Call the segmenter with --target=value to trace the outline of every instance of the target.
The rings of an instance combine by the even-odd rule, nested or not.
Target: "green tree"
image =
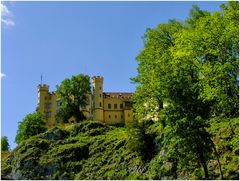
[[[197,5],[193,5],[190,11],[188,19],[185,22],[185,26],[189,28],[190,26],[190,28],[194,28],[196,24],[197,21],[201,18],[203,18],[210,15],[210,13],[206,11],[201,10]]]
[[[221,12],[215,12],[212,14],[202,11],[196,6],[190,11],[190,15],[184,24],[173,20],[169,21],[168,24],[161,24],[154,29],[148,29],[145,35],[144,49],[140,53],[137,58],[138,63],[138,76],[132,80],[138,84],[136,92],[134,96],[134,108],[137,110],[135,115],[138,119],[143,118],[148,119],[148,115],[151,115],[154,109],[149,109],[149,106],[145,106],[152,102],[157,102],[156,107],[160,108],[161,102],[166,103],[164,109],[159,109],[160,113],[159,119],[164,127],[164,139],[162,148],[168,150],[166,160],[171,160],[180,168],[188,170],[191,173],[195,173],[196,168],[202,168],[204,172],[204,176],[196,172],[198,178],[209,178],[208,161],[214,157],[213,152],[218,157],[217,151],[208,131],[210,118],[215,116],[236,117],[238,114],[238,56],[238,44],[239,34],[238,29],[239,25],[238,20],[238,2],[229,2],[228,6],[223,6]],[[219,161],[220,176],[222,176],[221,166]]]
[[[4,137],[1,137],[1,151],[9,151],[9,147],[8,138],[6,136],[2,136]]]
[[[152,123],[152,121],[145,121],[143,122],[137,122],[127,125],[127,143],[126,145],[128,149],[139,154],[145,162],[147,162],[152,159],[152,158],[154,155],[154,137],[155,135],[148,133],[147,134],[147,129]]]
[[[22,141],[27,139],[31,137],[32,136],[45,132],[47,129],[45,126],[45,122],[41,114],[37,112],[34,112],[34,113],[26,115],[26,116],[21,123],[20,121],[19,123],[16,137],[15,138],[15,142],[18,144],[20,144]]]
[[[87,75],[79,74],[81,75],[74,76],[73,75],[71,79],[66,78],[68,79],[63,80],[60,86],[57,86],[57,92],[56,90],[57,95],[61,102],[62,103],[59,111],[57,115],[58,122],[59,121],[67,122],[70,117],[74,116],[77,122],[78,122],[85,119],[85,118],[80,108],[84,108],[88,103],[89,105],[90,87],[90,77]]]
[[[149,109],[149,106],[143,104],[151,102],[155,107],[162,108],[163,100],[167,99],[166,95],[167,93],[165,88],[166,86],[165,82],[169,80],[169,72],[171,72],[171,66],[170,61],[172,58],[170,49],[174,44],[174,33],[180,31],[183,27],[178,21],[174,20],[170,20],[168,24],[162,24],[158,25],[156,29],[148,29],[144,36],[144,48],[137,57],[138,65],[138,73],[137,77],[133,78],[132,81],[138,84],[137,89],[135,93],[133,98],[134,104],[134,108],[137,110],[134,116],[139,120],[146,116],[148,114],[152,112],[152,109]]]

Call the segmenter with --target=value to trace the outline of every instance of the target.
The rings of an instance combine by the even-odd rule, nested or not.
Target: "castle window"
[[[132,106],[131,102],[127,101],[126,103],[125,101],[125,107],[127,108],[131,108]]]
[[[120,104],[120,109],[123,109],[123,104]]]
[[[111,115],[109,115],[109,118],[111,118]]]
[[[117,118],[117,115],[115,115],[115,118]]]
[[[128,117],[130,117],[130,114],[128,114]]]
[[[51,112],[47,112],[46,114],[46,118],[50,118],[51,116]]]
[[[102,107],[101,101],[99,104],[100,107]]]
[[[117,109],[117,104],[114,104],[114,109]]]
[[[45,103],[45,109],[47,109],[51,108],[52,104],[50,103]]]
[[[108,109],[111,109],[111,104],[108,104]]]

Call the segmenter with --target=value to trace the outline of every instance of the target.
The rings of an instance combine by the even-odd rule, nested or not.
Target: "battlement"
[[[45,84],[41,85],[40,83],[38,86],[38,90],[41,91],[47,91],[48,93],[49,89],[49,85]]]
[[[38,87],[49,87],[49,85],[45,84],[39,84]]]
[[[56,95],[56,92],[55,91],[49,92],[49,85],[45,84],[41,85],[40,83],[38,86],[38,91],[43,91],[48,93],[48,95]]]
[[[97,80],[99,81],[103,81],[104,77],[103,79],[103,76],[93,76],[92,79],[93,82]]]
[[[129,92],[103,92],[104,99],[105,98],[110,98],[125,99],[131,99],[133,95],[133,93]]]

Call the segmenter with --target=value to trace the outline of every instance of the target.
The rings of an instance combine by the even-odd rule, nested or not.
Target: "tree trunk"
[[[209,138],[211,141],[212,146],[214,150],[216,157],[217,155],[217,159],[219,170],[219,172],[221,176],[222,181],[224,179],[223,174],[221,167],[221,164],[219,159],[219,155],[215,146],[215,145],[210,137]]]
[[[206,162],[204,158],[204,154],[202,150],[200,151],[199,151],[198,155],[199,153],[199,160],[204,170],[205,179],[208,179],[209,175],[208,174],[208,170]]]
[[[224,179],[223,174],[221,167],[221,164],[219,159],[219,155],[213,142],[213,147],[216,155],[217,157],[218,164],[219,170],[221,177],[222,181]]]
[[[175,158],[172,163],[173,163],[173,164],[171,171],[172,175],[173,173],[173,179],[176,180],[177,178],[177,161]]]
[[[204,170],[205,178],[206,179],[208,179],[209,175],[208,174],[208,169],[205,161],[203,161],[202,164]]]

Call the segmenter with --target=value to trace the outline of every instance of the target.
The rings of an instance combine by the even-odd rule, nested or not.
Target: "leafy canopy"
[[[60,102],[61,102],[61,106],[59,111],[57,115],[57,119],[60,121],[67,122],[70,117],[74,116],[77,122],[81,120],[86,119],[85,118],[81,110],[83,108],[89,103],[90,89],[90,77],[87,75],[79,74],[81,75],[74,76],[73,75],[71,79],[66,79],[62,81],[60,86],[57,86],[57,90],[56,92]]]
[[[239,86],[238,68],[239,62],[239,15],[238,2],[229,2],[228,5],[222,5],[222,11],[211,13],[200,10],[197,6],[193,6],[188,19],[183,23],[171,19],[167,24],[160,24],[156,28],[147,30],[144,37],[144,48],[137,57],[138,65],[138,75],[132,79],[138,85],[134,97],[135,119],[142,120],[150,119],[159,120],[162,124],[164,135],[163,144],[162,148],[168,150],[167,156],[162,161],[170,160],[177,165],[178,168],[183,168],[192,173],[198,168],[203,168],[204,175],[197,173],[197,178],[209,178],[208,161],[213,158],[217,158],[217,151],[213,142],[210,134],[207,130],[210,126],[209,119],[214,117],[221,116],[228,118],[233,118],[238,116],[239,102],[238,104]],[[219,161],[219,168],[221,173],[221,167]],[[164,106],[162,110],[162,102]]]
[[[20,121],[19,123],[16,138],[15,136],[15,141],[18,145],[19,144],[23,141],[31,137],[32,136],[37,135],[37,134],[45,132],[47,129],[45,126],[45,122],[42,116],[39,112],[34,112],[34,113],[26,115],[26,116],[21,123]]]
[[[2,136],[4,137],[1,137],[1,151],[9,151],[9,147],[8,138],[6,136]]]

